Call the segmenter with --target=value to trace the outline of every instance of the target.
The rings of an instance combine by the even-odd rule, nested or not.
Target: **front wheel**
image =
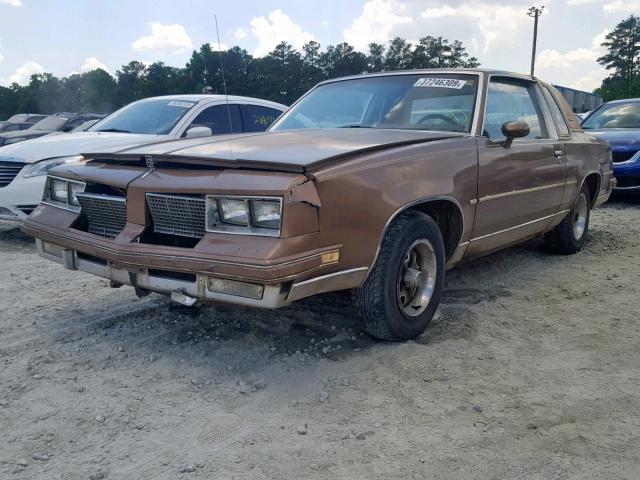
[[[582,249],[586,241],[588,231],[591,205],[589,188],[584,184],[579,194],[577,200],[572,209],[561,223],[545,235],[545,242],[548,249],[554,253],[568,255],[576,253]]]
[[[438,226],[432,218],[425,214],[417,211],[409,211],[400,215],[393,222],[383,240],[376,264],[362,287],[356,294],[356,302],[364,331],[373,337],[384,340],[404,340],[414,338],[422,333],[430,322],[438,306],[444,284],[445,268],[445,254],[442,236]]]

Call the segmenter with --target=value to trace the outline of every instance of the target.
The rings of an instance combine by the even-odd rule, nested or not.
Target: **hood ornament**
[[[149,170],[154,170],[155,168],[154,160],[152,155],[145,155],[145,162],[148,169],[149,167]]]

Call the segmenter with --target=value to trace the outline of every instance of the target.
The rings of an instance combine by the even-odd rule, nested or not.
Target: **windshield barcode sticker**
[[[171,101],[166,105],[174,107],[187,108],[191,108],[194,104],[193,102],[179,101]]]
[[[461,89],[468,83],[464,80],[455,79],[437,78],[419,78],[414,85],[416,87],[429,87],[444,88]]]

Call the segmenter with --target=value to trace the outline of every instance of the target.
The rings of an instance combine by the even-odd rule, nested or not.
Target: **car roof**
[[[390,71],[362,74],[340,77],[320,82],[319,85],[336,81],[385,76],[408,75],[425,74],[423,75],[440,74],[474,74],[504,76],[522,79],[522,80],[535,81],[539,80],[534,76],[495,69],[473,68],[444,68],[442,69],[420,69],[412,70]]]
[[[280,109],[286,109],[288,106],[267,100],[256,98],[242,96],[213,94],[187,94],[183,95],[168,95],[151,97],[139,100],[137,101],[141,102],[160,99],[181,101],[196,102],[224,102],[227,100],[230,102],[242,102],[271,105]]]
[[[616,104],[635,103],[640,103],[640,98],[631,98],[627,99],[622,99],[614,100],[607,102],[604,103],[608,105],[611,104]]]

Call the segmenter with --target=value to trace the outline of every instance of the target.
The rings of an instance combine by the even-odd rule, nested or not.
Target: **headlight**
[[[206,231],[215,232],[276,237],[280,235],[282,216],[282,199],[274,197],[235,197],[207,195],[206,200]]]
[[[77,194],[83,192],[86,187],[86,183],[55,177],[48,176],[43,195],[43,202],[66,209],[79,212],[80,205],[77,199]]]
[[[77,199],[77,194],[84,192],[85,188],[85,184],[76,182],[68,182],[68,196],[69,204],[76,206],[80,206],[80,205]]]
[[[254,200],[251,202],[252,208],[252,217],[254,226],[273,229],[277,229],[280,227],[281,211],[281,202],[277,201],[261,200]]]
[[[219,199],[220,211],[220,217],[222,222],[237,225],[248,226],[249,222],[249,208],[247,200],[240,200],[225,198]]]
[[[50,199],[57,202],[68,203],[68,184],[66,181],[58,179],[51,179],[50,188]]]
[[[81,155],[61,157],[42,161],[32,164],[26,168],[23,174],[24,177],[32,177],[46,175],[52,169],[63,164],[74,163],[81,163],[85,158]]]

